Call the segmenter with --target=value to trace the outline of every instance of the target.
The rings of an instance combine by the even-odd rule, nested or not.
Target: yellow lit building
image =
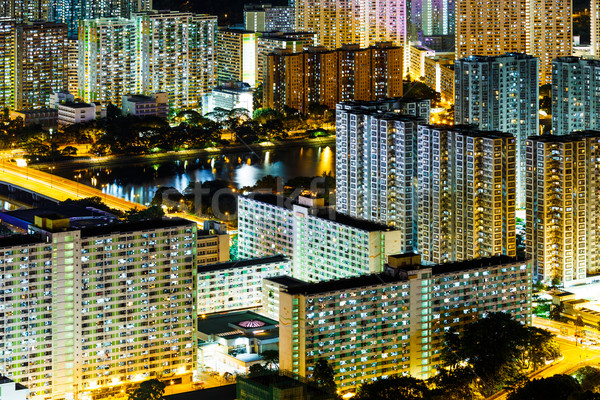
[[[359,100],[369,101],[389,97],[401,97],[402,90],[403,49],[388,43],[379,43],[363,50],[356,45],[347,45],[337,50],[329,51],[323,47],[312,47],[301,53],[294,54],[284,50],[268,55],[264,89],[264,106],[282,110],[284,105],[306,112],[310,103],[324,104],[333,109],[340,101]]]
[[[411,80],[415,81],[419,80],[423,77],[425,77],[425,61],[427,57],[435,56],[435,51],[423,46],[417,45],[411,45],[410,48],[410,62],[409,73]]]
[[[50,94],[67,89],[67,26],[63,24],[57,24],[46,22],[36,22],[17,25],[16,65],[15,90],[15,108],[20,109],[30,109],[48,106]]]
[[[257,69],[256,65],[257,57],[256,55],[257,47],[256,41],[258,33],[237,29],[222,28],[217,31],[216,49],[217,59],[217,83],[224,84],[232,81],[248,83],[253,88],[256,84],[256,73]]]
[[[597,232],[600,221],[600,163],[595,160],[600,160],[600,131],[584,131],[560,136],[550,135],[531,137],[527,140],[526,235],[526,253],[532,260],[535,273],[538,279],[548,283],[554,279],[567,285],[575,284],[585,279],[588,273],[598,273],[600,269],[600,237]]]
[[[492,311],[508,313],[523,324],[531,324],[531,288],[532,282],[531,263],[514,257],[499,256],[450,264],[425,266],[418,263],[385,267],[384,273],[304,284],[297,281],[281,281],[271,287],[278,302],[272,309],[279,309],[279,367],[311,380],[317,360],[325,358],[333,369],[335,383],[342,393],[355,390],[361,384],[396,375],[410,375],[416,378],[426,379],[434,375],[442,363],[440,355],[444,345],[444,333],[451,328],[459,329]]]
[[[457,0],[456,5],[456,27],[455,38],[456,60],[471,56],[496,56],[506,53],[526,53],[540,59],[540,84],[551,83],[552,76],[551,71],[552,60],[558,57],[570,56],[572,52],[572,6],[570,0],[519,0],[512,2],[501,0]]]
[[[15,20],[4,18],[0,20],[0,108],[15,108],[14,86],[15,80],[15,58],[16,30],[16,24]]]
[[[418,248],[424,262],[443,263],[500,255],[516,256],[515,220],[516,184],[516,140],[513,135],[497,131],[479,131],[471,127],[423,125],[419,127],[417,143]]]
[[[454,53],[439,53],[434,56],[425,58],[424,67],[425,72],[424,75],[425,78],[424,83],[437,92],[441,94],[442,100],[452,103],[454,102],[455,95],[454,90],[455,81],[454,60]]]

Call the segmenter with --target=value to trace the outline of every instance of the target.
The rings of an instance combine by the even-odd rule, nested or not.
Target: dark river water
[[[325,173],[335,174],[335,146],[300,146],[277,149],[216,155],[205,155],[198,157],[184,157],[175,161],[144,161],[137,164],[128,164],[106,167],[78,168],[74,169],[57,167],[53,173],[100,189],[104,192],[129,200],[145,204],[150,203],[158,186],[171,186],[182,192],[190,183],[218,179],[234,183],[237,188],[252,186],[265,175],[281,176],[285,180],[301,176],[319,176]]]

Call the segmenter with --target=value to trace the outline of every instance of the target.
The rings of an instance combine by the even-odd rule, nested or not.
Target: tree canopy
[[[559,355],[558,347],[554,341],[553,335],[540,329],[526,326],[513,319],[509,314],[501,313],[493,313],[463,327],[460,331],[453,329],[446,333],[444,339],[445,345],[442,351],[442,361],[446,367],[453,368],[468,365],[480,380],[480,390],[483,395],[490,395],[505,386],[513,386],[524,379],[523,370],[533,366],[537,368],[548,360],[555,358]]]
[[[141,383],[138,388],[128,393],[129,400],[161,400],[163,397],[166,385],[158,379],[153,379]]]

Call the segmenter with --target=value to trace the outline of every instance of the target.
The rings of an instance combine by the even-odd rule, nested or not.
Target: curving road
[[[126,211],[133,209],[141,210],[147,208],[142,205],[132,202],[104,193],[99,190],[80,183],[41,171],[27,167],[20,167],[13,163],[3,160],[0,166],[0,180],[59,201],[63,201],[69,199],[81,199],[89,197],[100,197],[106,205],[117,210]]]

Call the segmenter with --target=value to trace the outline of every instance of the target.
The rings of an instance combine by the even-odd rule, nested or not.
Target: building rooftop
[[[539,142],[548,143],[569,143],[575,141],[581,140],[587,138],[600,138],[600,130],[587,130],[583,131],[576,131],[566,135],[549,135],[551,134],[532,136],[528,137],[528,140]]]
[[[266,280],[289,287],[304,285],[306,285],[308,282],[297,279],[290,276],[284,275],[280,276],[276,276],[263,279]]]
[[[117,218],[108,212],[90,207],[84,207],[73,205],[55,205],[30,209],[22,209],[11,211],[4,211],[0,212],[0,220],[7,224],[15,226],[22,229],[27,229],[29,225],[34,224],[35,220],[35,216],[48,216],[54,214],[70,219],[71,227],[76,228],[91,224],[99,225],[108,223]]]
[[[132,94],[128,95],[125,95],[126,98],[128,102],[137,103],[144,103],[155,102],[156,98],[149,96],[138,94]]]
[[[259,265],[284,262],[289,260],[288,258],[282,255],[273,256],[243,260],[232,261],[198,266],[198,272],[204,273],[214,271],[226,270],[233,269],[242,268]]]
[[[392,284],[396,282],[400,282],[408,280],[406,276],[393,276],[382,273],[377,274],[363,275],[354,277],[311,283],[306,283],[303,285],[296,285],[288,288],[286,293],[293,294],[314,295],[316,294],[341,291],[352,289],[365,288],[375,285],[386,284]]]
[[[61,106],[71,108],[77,108],[75,109],[84,108],[90,108],[94,107],[94,106],[88,103],[74,102],[66,102],[58,105]]]
[[[524,258],[507,256],[505,255],[492,256],[494,257],[483,258],[443,264],[439,264],[431,266],[432,272],[434,275],[439,274],[443,274],[451,272],[465,271],[474,269],[478,269],[486,267],[495,266],[518,263],[530,262]]]
[[[333,211],[333,209],[325,207],[311,208],[311,215],[320,218],[368,232],[385,231],[390,231],[395,230],[386,225],[380,224],[365,220],[355,218]],[[299,205],[298,198],[290,198],[268,193],[257,193],[255,192],[245,197],[251,200],[272,205],[278,207],[284,208],[289,210],[293,210],[293,205]],[[308,208],[310,207],[302,206]]]
[[[393,284],[397,282],[407,281],[409,277],[405,274],[392,275],[384,273],[378,273],[347,278],[296,285],[287,289],[288,294],[298,294],[311,295],[330,292],[343,291],[351,289],[367,288],[371,286],[385,284]],[[512,257],[501,255],[493,257],[477,259],[460,262],[451,263],[428,266],[415,265],[411,266],[398,266],[397,271],[411,271],[423,269],[431,269],[433,275],[484,268],[486,267],[511,264],[524,261],[516,257]]]
[[[39,238],[35,236],[31,235],[11,235],[13,236],[0,237],[0,248],[13,247],[13,246],[33,244],[42,244],[46,243]]]
[[[492,56],[488,56],[472,55],[455,61],[458,62],[494,62],[501,61],[507,58],[513,58],[517,60],[534,59],[536,57],[523,53],[506,53],[502,55]]]
[[[256,328],[260,328],[262,330],[272,330],[277,327],[278,322],[252,311],[238,311],[221,314],[214,314],[199,318],[197,324],[198,332],[208,335],[226,336],[237,335],[244,335],[243,328],[239,329],[234,328],[231,326],[246,322],[256,322]]]
[[[26,115],[33,115],[45,113],[57,113],[58,111],[57,109],[53,108],[38,108],[40,109],[24,110],[16,110],[13,112]]]
[[[120,222],[112,224],[100,226],[88,227],[81,229],[81,238],[90,237],[130,232],[143,231],[149,231],[159,229],[182,227],[191,225],[195,225],[195,223],[181,218],[170,218],[168,219],[149,220],[132,222]]]

